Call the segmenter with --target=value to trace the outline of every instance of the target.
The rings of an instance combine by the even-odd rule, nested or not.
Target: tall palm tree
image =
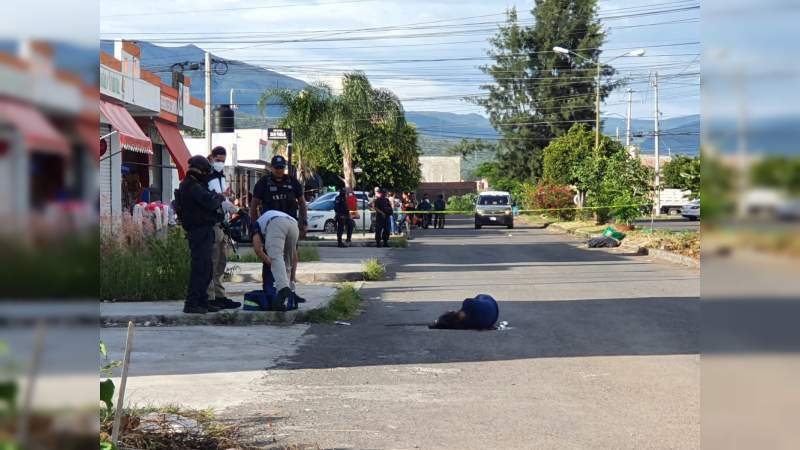
[[[296,160],[297,176],[303,183],[314,174],[321,164],[324,157],[324,152],[328,152],[333,144],[333,134],[328,120],[333,101],[330,88],[322,83],[299,91],[288,89],[272,89],[264,92],[258,102],[261,113],[264,113],[268,104],[281,103],[286,109],[286,114],[279,122],[279,126],[292,129],[293,137],[293,156]]]
[[[352,162],[354,153],[360,140],[373,125],[380,124],[389,127],[393,135],[399,136],[405,125],[404,113],[400,100],[390,91],[383,89],[374,89],[363,72],[353,72],[345,74],[342,83],[342,92],[334,101],[332,122],[336,140],[342,150],[342,164],[345,186],[351,188],[355,186],[354,170]]]

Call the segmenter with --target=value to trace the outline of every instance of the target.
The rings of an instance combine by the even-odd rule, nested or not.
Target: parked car
[[[314,199],[313,202],[328,200],[335,200],[336,197],[338,197],[338,191],[332,192],[325,193]],[[365,200],[369,201],[368,193],[363,191],[355,191],[356,197]]]
[[[682,216],[691,220],[700,220],[700,200],[698,199],[690,202],[682,207],[681,212]]]
[[[778,207],[776,213],[778,219],[785,221],[796,221],[800,220],[800,199],[793,199],[785,202]]]
[[[487,191],[479,194],[476,201],[475,212],[475,229],[480,229],[485,225],[496,225],[505,226],[510,229],[514,227],[513,209],[512,200],[510,193],[503,191]]]
[[[334,198],[327,199],[317,200],[308,205],[308,231],[322,231],[328,233],[336,233],[336,224],[334,208]],[[368,203],[359,197],[358,204],[358,213],[363,216],[358,219],[354,219],[355,225],[354,230],[361,230],[367,227],[368,230],[372,231],[372,213],[367,204]]]

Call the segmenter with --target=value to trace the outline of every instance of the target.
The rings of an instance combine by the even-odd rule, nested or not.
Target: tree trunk
[[[345,144],[343,147],[343,176],[346,188],[350,188],[355,190],[355,180],[352,162],[352,154],[349,145]]]

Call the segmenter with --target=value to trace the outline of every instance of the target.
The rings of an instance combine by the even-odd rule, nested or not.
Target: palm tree
[[[333,145],[333,135],[329,120],[333,99],[330,88],[322,83],[299,91],[288,89],[273,89],[265,91],[260,98],[258,103],[261,113],[264,113],[268,104],[281,103],[286,109],[286,114],[279,122],[280,127],[291,128],[293,133],[293,158],[296,158],[296,164],[298,179],[303,183],[314,174]]]
[[[394,136],[399,136],[405,126],[404,112],[400,100],[390,91],[383,89],[374,89],[363,72],[354,72],[345,74],[342,83],[342,92],[334,101],[332,122],[336,141],[342,152],[342,164],[345,186],[351,188],[355,186],[354,170],[352,162],[354,153],[358,143],[367,133],[372,126],[380,124],[389,128]]]

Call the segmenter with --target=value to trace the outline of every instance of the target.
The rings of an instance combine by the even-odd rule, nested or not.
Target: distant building
[[[651,168],[655,168],[655,157],[652,155],[641,155],[640,153],[639,158],[643,165]],[[663,169],[664,165],[668,163],[672,160],[672,156],[663,155],[659,155],[660,168]]]
[[[239,199],[243,207],[249,204],[247,194],[252,191],[258,179],[266,173],[266,166],[274,155],[274,151],[271,144],[267,139],[267,129],[237,129],[232,133],[212,133],[212,146],[224,146],[227,151],[226,168],[225,172],[228,182],[234,193],[234,197]],[[190,154],[207,156],[208,150],[205,138],[183,137]]]
[[[428,183],[457,182],[461,181],[461,156],[422,156],[419,158],[422,175],[422,183]]]

